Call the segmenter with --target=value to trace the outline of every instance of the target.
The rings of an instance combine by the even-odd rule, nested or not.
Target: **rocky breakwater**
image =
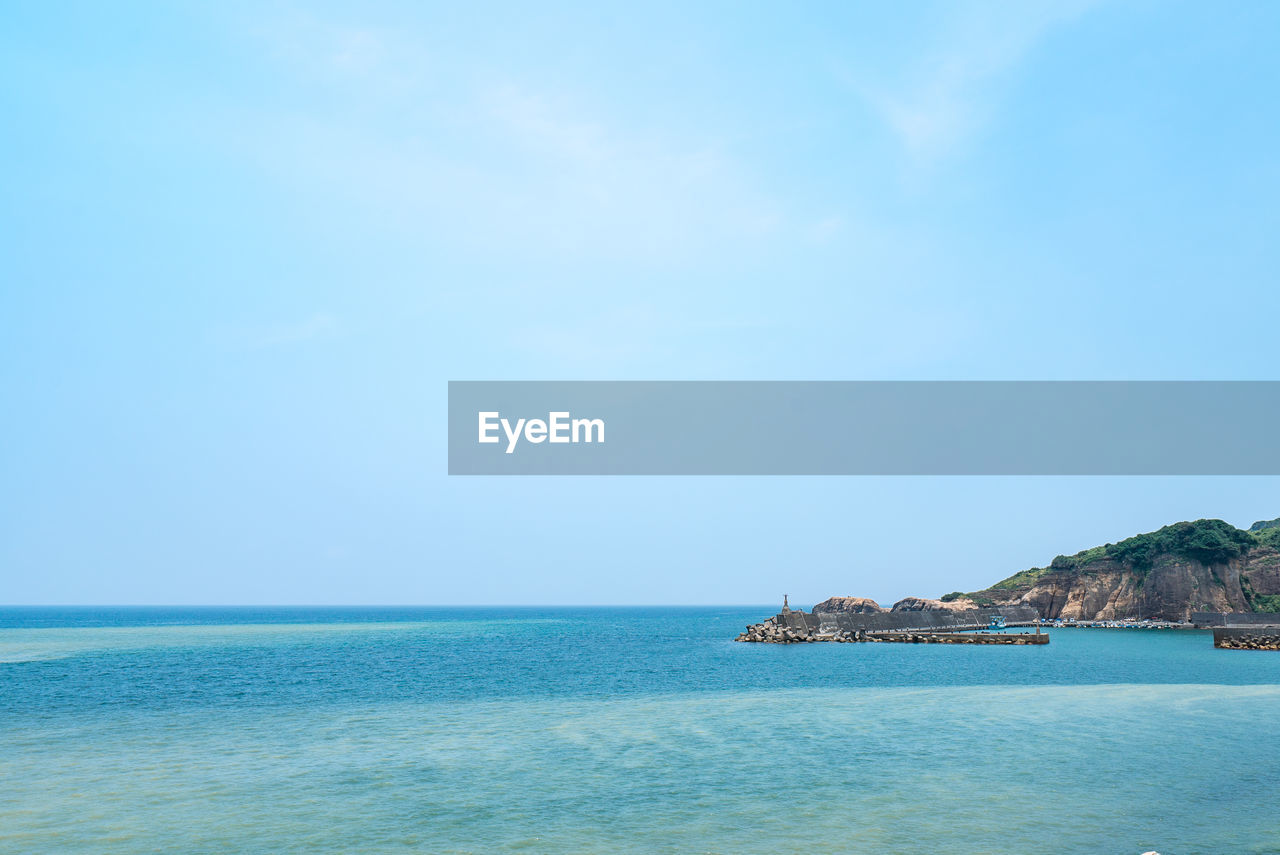
[[[795,628],[770,617],[762,623],[751,625],[734,640],[740,642],[787,644],[824,642],[849,643],[976,644],[1019,645],[1040,645],[1049,643],[1049,635],[1037,633],[923,632],[898,631],[870,632],[861,629],[853,630],[815,631],[805,628]]]
[[[934,600],[911,598],[901,601],[891,609],[884,609],[870,599],[855,597],[834,597],[821,603],[810,613],[790,608],[786,603],[778,614],[759,623],[750,625],[735,640],[741,642],[786,644],[822,642],[892,642],[980,644],[1048,644],[1048,635],[971,632],[987,628],[996,618],[1009,625],[1031,625],[1039,620],[1035,610],[1025,606],[1001,610],[957,608]]]
[[[795,626],[780,621],[774,616],[760,623],[747,626],[745,631],[733,640],[740,642],[771,643],[782,644],[824,642],[854,642],[867,640],[865,632],[860,630],[854,631],[840,631],[824,632],[812,630],[802,623]]]
[[[889,632],[872,634],[864,640],[878,642],[964,644],[1027,645],[1038,645],[1049,644],[1049,634],[1023,632],[1019,633],[974,633],[970,632],[934,633]]]
[[[1261,626],[1246,628],[1215,628],[1214,633],[1214,647],[1221,649],[1254,650],[1280,650],[1280,626]]]

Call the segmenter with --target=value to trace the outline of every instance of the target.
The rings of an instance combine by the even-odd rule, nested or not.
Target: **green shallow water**
[[[722,610],[581,610],[560,615],[496,614],[370,621],[222,624],[45,627],[11,618],[0,645],[56,644],[60,654],[0,664],[0,852],[744,852],[773,849],[860,853],[897,852],[1280,853],[1280,828],[1270,802],[1280,780],[1280,691],[1275,658],[1264,653],[1213,651],[1206,633],[1059,631],[1047,649],[893,645],[751,646],[725,642]],[[569,645],[577,630],[598,633],[598,646]],[[1159,681],[1119,681],[1127,665]],[[199,686],[172,685],[184,673]]]

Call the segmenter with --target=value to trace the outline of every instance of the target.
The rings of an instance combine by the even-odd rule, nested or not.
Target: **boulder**
[[[849,596],[845,597],[839,596],[827,599],[813,607],[813,613],[842,613],[865,614],[881,613],[888,611],[870,598]]]

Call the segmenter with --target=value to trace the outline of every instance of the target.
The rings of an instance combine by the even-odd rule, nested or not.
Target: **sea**
[[[669,608],[0,608],[0,853],[331,853],[1113,853],[1166,855],[1280,853],[1280,652],[1215,650],[1207,631],[1053,628],[1048,646],[734,643],[735,634],[777,610],[764,606]]]

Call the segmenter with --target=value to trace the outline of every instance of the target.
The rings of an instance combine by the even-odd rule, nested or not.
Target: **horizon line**
[[[24,603],[0,604],[0,609],[15,608],[615,608],[619,607],[642,608],[756,607],[761,607],[760,603],[710,603],[586,603],[582,604],[566,603],[420,603],[400,604],[378,603],[143,603]]]

